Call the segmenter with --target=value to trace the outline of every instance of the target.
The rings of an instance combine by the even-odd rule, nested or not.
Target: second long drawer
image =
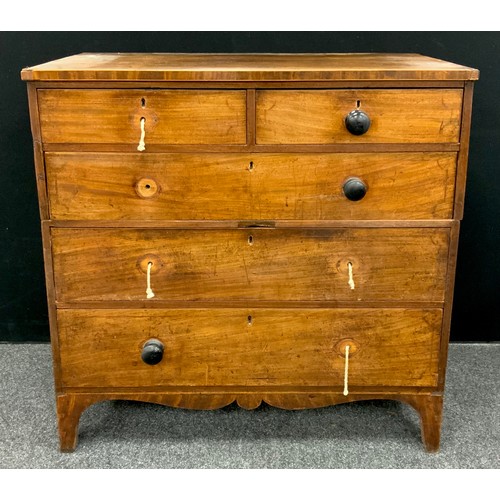
[[[211,301],[237,300],[283,301],[443,301],[449,237],[449,228],[336,228],[314,229],[157,229],[94,228],[51,228],[55,274],[56,296],[59,302],[152,300]],[[155,297],[147,298],[148,274],[150,288]]]
[[[416,153],[247,154],[239,153],[185,154],[45,153],[51,219],[68,220],[125,219],[129,220],[240,219],[288,219],[292,220],[365,219],[448,219],[452,217],[456,167],[456,153]],[[344,185],[351,177],[357,177],[366,186],[366,194],[360,201],[349,201],[344,191]]]

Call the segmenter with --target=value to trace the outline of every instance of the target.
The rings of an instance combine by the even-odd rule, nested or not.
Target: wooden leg
[[[420,411],[422,439],[427,451],[432,452],[436,452],[439,450],[443,403],[443,396],[428,396],[423,403]]]
[[[436,452],[439,450],[443,403],[443,395],[417,395],[403,398],[416,409],[420,415],[421,423],[421,430],[422,440],[428,452]]]
[[[81,414],[90,403],[84,398],[80,398],[74,395],[59,395],[57,398],[57,410],[60,444],[60,448],[62,452],[72,452],[76,449],[78,434],[78,427]]]

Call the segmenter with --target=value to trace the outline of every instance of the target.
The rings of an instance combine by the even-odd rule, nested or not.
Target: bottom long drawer
[[[58,310],[59,341],[63,387],[118,387],[219,386],[279,386],[342,387],[345,382],[346,353],[348,357],[348,382],[349,386],[398,386],[431,387],[437,384],[438,357],[442,309],[245,309],[223,308],[225,309],[125,310],[112,309],[106,310],[72,309]],[[163,358],[155,365],[146,364],[141,357],[144,346],[149,339],[157,339],[163,346]]]

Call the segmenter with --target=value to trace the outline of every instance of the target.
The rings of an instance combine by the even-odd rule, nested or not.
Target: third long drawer
[[[440,302],[444,300],[450,230],[446,228],[306,228],[268,229],[256,228],[234,229],[179,229],[73,228],[60,227],[51,229],[55,275],[56,297],[59,303],[78,303],[84,301],[153,301],[161,300],[203,301],[417,301]],[[154,297],[147,298],[146,292],[148,281]]]

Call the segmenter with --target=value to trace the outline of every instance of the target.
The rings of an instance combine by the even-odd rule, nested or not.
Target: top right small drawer
[[[256,113],[256,139],[258,144],[330,144],[341,143],[345,144],[396,143],[459,143],[463,92],[459,87],[449,89],[376,89],[322,90],[257,90]],[[350,128],[358,126],[354,133],[348,130],[346,119],[352,111]]]

